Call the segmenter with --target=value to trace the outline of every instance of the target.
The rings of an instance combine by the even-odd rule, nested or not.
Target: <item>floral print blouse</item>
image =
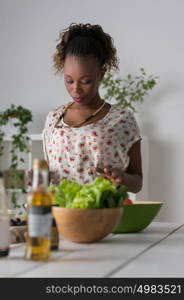
[[[107,114],[101,119],[93,123],[76,128],[63,127],[61,128],[55,128],[55,125],[67,105],[62,105],[54,111],[51,111],[48,115],[46,119],[45,127],[42,134],[43,142],[44,156],[48,163],[49,169],[52,173],[51,180],[51,184],[55,184],[65,178],[74,180],[81,184],[90,184],[98,174],[95,174],[93,169],[97,166],[101,168],[107,167],[112,168],[122,168],[123,171],[128,167],[129,161],[128,151],[135,142],[141,139],[139,128],[135,119],[131,112],[128,110],[112,105],[111,106]],[[60,124],[66,125],[62,120]]]

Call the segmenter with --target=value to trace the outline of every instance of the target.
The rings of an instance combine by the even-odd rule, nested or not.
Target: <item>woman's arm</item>
[[[133,144],[128,153],[129,159],[129,163],[128,168],[124,171],[120,169],[117,168],[111,169],[105,167],[104,169],[96,168],[96,171],[100,173],[104,178],[108,179],[112,182],[116,184],[125,185],[128,189],[129,192],[137,193],[141,190],[142,186],[143,175],[142,174],[142,170],[141,149],[141,142],[140,140]]]
[[[141,142],[140,140],[133,144],[128,153],[129,159],[129,164],[127,169],[125,173],[124,183],[127,187],[129,191],[129,192],[138,193],[142,188],[143,177],[142,170],[141,148]]]

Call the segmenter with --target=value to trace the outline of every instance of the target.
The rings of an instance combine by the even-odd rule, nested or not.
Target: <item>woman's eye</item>
[[[91,82],[91,80],[86,80],[88,81],[81,81],[81,84],[90,84]],[[73,84],[74,82],[75,81],[65,79],[66,83],[69,84]]]
[[[83,81],[82,84],[90,84],[92,82],[90,81]]]
[[[66,80],[67,85],[68,84],[72,84],[74,82],[70,80]]]

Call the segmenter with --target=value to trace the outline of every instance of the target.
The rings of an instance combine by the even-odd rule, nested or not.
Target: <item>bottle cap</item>
[[[48,170],[48,165],[46,161],[47,160],[35,159],[34,158],[33,165],[33,169],[43,169]]]

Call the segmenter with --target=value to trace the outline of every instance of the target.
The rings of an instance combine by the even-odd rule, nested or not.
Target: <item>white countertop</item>
[[[153,222],[143,231],[138,233],[124,234],[111,234],[104,239],[96,243],[88,244],[83,244],[73,243],[65,239],[61,238],[60,243],[60,249],[52,253],[52,257],[50,261],[46,262],[40,262],[26,261],[24,258],[25,244],[15,244],[11,246],[10,254],[8,257],[0,259],[0,277],[6,277],[27,278],[31,277],[54,278],[58,277],[69,278],[75,278],[79,277],[83,278],[90,277],[98,278],[103,277],[107,278],[117,277],[121,278],[134,277],[184,277],[184,262],[183,258],[184,250],[184,224],[180,223],[169,223]]]

